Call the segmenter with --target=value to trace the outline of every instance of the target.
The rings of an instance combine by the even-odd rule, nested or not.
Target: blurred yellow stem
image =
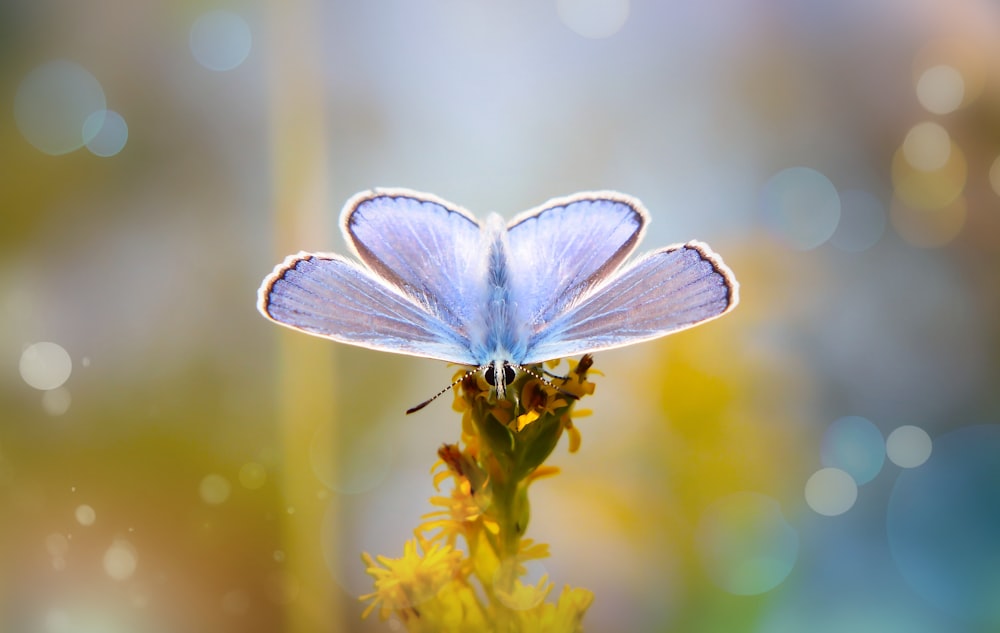
[[[321,538],[338,539],[338,534],[322,534],[323,518],[330,502],[317,496],[323,487],[310,468],[310,443],[324,425],[322,436],[329,439],[335,432],[335,367],[332,349],[298,333],[279,333],[278,414],[282,444],[283,490],[286,507],[282,513],[286,574],[279,577],[281,598],[286,601],[286,633],[345,630],[342,594],[333,583],[321,549]],[[328,206],[326,117],[321,42],[316,29],[323,6],[316,0],[290,0],[269,5],[268,33],[272,191],[274,250],[279,258],[305,248],[317,248],[331,236],[331,210]]]

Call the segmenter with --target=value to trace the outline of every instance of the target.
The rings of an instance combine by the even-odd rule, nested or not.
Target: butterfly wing
[[[345,236],[358,256],[371,270],[397,288],[428,314],[467,340],[481,315],[482,296],[485,291],[486,258],[482,247],[483,239],[478,221],[466,211],[434,196],[402,189],[384,189],[359,194],[346,204],[341,221]]]
[[[469,355],[469,342],[451,327],[411,299],[357,264],[338,255],[301,253],[290,257],[265,279],[259,291],[258,307],[262,314],[281,325],[340,342],[372,349],[438,359],[463,364],[475,364]]]
[[[707,245],[697,242],[690,242],[646,254],[611,278],[553,320],[529,340],[525,363],[531,363],[623,346],[657,338],[718,317],[732,309],[738,301],[738,285],[731,271]]]
[[[590,192],[553,200],[514,219],[508,226],[509,265],[511,269],[512,296],[517,305],[515,309],[522,323],[535,331],[545,326],[614,271],[634,249],[642,237],[648,214],[637,199],[614,192]]]

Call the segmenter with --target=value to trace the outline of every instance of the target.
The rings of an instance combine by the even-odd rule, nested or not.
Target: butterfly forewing
[[[517,303],[516,312],[533,330],[542,327],[613,272],[633,250],[641,238],[648,215],[637,200],[612,192],[594,192],[553,200],[536,210],[528,212],[512,221],[508,229],[512,295]]]
[[[468,338],[469,329],[478,316],[483,299],[486,259],[483,251],[480,225],[469,213],[432,196],[399,190],[381,190],[358,196],[349,203],[342,221],[345,234],[361,260],[369,267],[463,337]]]
[[[523,362],[530,363],[628,345],[656,338],[720,316],[737,303],[737,285],[730,271],[706,245],[695,242],[681,246],[669,248],[647,254],[621,271],[550,323],[529,342],[527,355]]]
[[[433,358],[464,364],[472,364],[468,351],[468,341],[448,325],[356,264],[337,256],[302,253],[287,259],[264,282],[260,290],[259,307],[261,312],[280,324],[312,334],[341,342],[379,350]]]

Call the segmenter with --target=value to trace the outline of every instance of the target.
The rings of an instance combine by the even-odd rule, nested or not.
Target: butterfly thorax
[[[510,284],[510,271],[506,238],[506,229],[503,219],[494,213],[485,222],[483,228],[484,280],[478,321],[472,348],[477,361],[483,366],[492,363],[499,368],[507,361],[519,362],[524,355],[523,326],[515,321],[516,307],[513,303]]]

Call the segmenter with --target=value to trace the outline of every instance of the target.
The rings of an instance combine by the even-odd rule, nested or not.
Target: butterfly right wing
[[[539,331],[529,342],[524,363],[532,363],[619,347],[654,339],[721,316],[733,308],[738,303],[738,284],[732,272],[706,244],[692,241],[687,244],[669,247],[646,254],[617,273]]]
[[[431,195],[403,189],[378,189],[358,194],[347,203],[341,221],[345,237],[361,261],[377,275],[398,289],[416,304],[464,337],[473,339],[479,333],[482,318],[481,307],[484,301],[486,266],[483,238],[478,221],[464,209]]]
[[[520,215],[509,224],[507,236],[513,292],[520,318],[533,330],[539,329],[563,312],[564,308],[574,302],[610,275],[634,249],[642,237],[649,216],[638,200],[617,192],[604,191],[579,193],[568,197],[554,199],[535,209]]]
[[[303,253],[288,258],[265,279],[258,293],[258,308],[262,314],[276,323],[323,338],[371,349],[431,358],[468,365],[476,364],[469,351],[469,341],[453,328],[431,313],[427,309],[352,261],[334,254]]]

